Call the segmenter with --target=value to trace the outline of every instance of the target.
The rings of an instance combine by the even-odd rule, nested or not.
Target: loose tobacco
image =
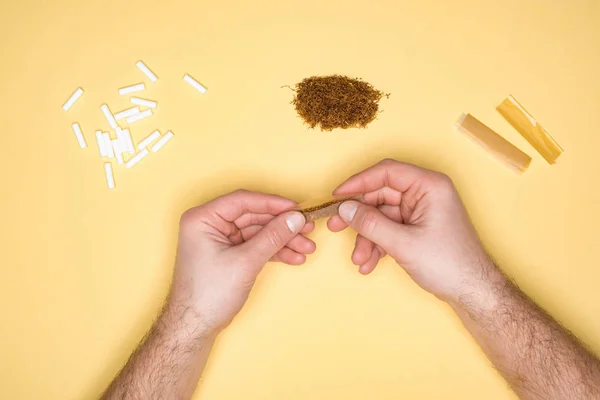
[[[322,131],[330,131],[336,128],[344,129],[357,127],[364,128],[376,118],[378,111],[378,104],[383,96],[390,96],[376,89],[370,84],[361,80],[339,75],[330,76],[315,76],[307,78],[295,85],[296,94],[292,103],[300,117],[312,128],[319,126]]]
[[[311,222],[318,219],[331,217],[338,214],[338,209],[341,204],[342,203],[347,200],[360,200],[360,196],[357,195],[353,196],[332,196],[324,198],[310,200],[300,204],[299,204],[291,210],[298,211],[303,214],[307,222]]]

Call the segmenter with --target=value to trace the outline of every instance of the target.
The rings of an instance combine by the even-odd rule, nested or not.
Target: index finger
[[[384,187],[389,187],[400,192],[405,192],[412,186],[416,184],[434,172],[409,164],[390,159],[385,159],[363,171],[354,175],[341,184],[334,190],[333,194],[338,195],[366,193],[375,191]]]
[[[243,215],[248,213],[261,214],[269,214],[276,216],[288,210],[296,204],[295,201],[276,195],[242,190],[238,190],[233,192],[219,197],[207,203],[203,206],[206,210],[214,213],[224,220],[229,222],[233,222]]]

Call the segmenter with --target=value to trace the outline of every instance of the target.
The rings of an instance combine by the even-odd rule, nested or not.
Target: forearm
[[[204,326],[201,317],[185,306],[171,304],[166,307],[163,313],[158,319],[139,348],[133,354],[125,367],[119,374],[102,398],[107,399],[132,399],[149,398],[172,399],[187,399],[191,397],[206,363],[216,335]]]
[[[475,338],[489,358],[520,398],[529,400],[538,399],[583,399],[600,398],[600,364],[597,358],[590,352],[569,332],[561,326],[522,292],[491,263],[484,267],[485,280],[481,280],[477,290],[469,291],[451,304],[462,320],[465,326]]]

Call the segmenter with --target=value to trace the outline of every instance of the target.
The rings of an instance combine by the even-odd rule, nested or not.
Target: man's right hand
[[[600,360],[559,324],[516,287],[493,263],[485,251],[469,219],[466,211],[450,179],[442,174],[391,160],[386,160],[350,178],[333,192],[337,195],[361,194],[364,202],[346,201],[339,208],[339,215],[327,221],[331,231],[339,231],[350,225],[358,234],[352,259],[363,275],[372,272],[381,257],[389,253],[421,287],[449,303],[492,362],[521,399],[600,399]]]
[[[339,208],[339,214],[328,221],[330,231],[338,232],[350,226],[358,233],[352,259],[361,273],[367,274],[373,271],[381,257],[390,254],[422,288],[447,301],[458,301],[464,295],[478,295],[482,286],[487,286],[493,281],[503,278],[486,253],[450,178],[443,174],[392,160],[384,160],[350,178],[334,191],[335,195],[361,194],[363,202],[346,201]]]

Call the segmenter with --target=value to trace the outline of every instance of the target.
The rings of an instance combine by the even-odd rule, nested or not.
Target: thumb
[[[402,232],[402,226],[389,218],[382,213],[376,208],[356,201],[346,201],[340,205],[338,212],[341,218],[358,233],[383,248],[389,254],[395,254],[394,249]]]
[[[249,240],[238,247],[240,252],[245,255],[245,260],[250,260],[254,267],[260,268],[284,247],[292,239],[300,232],[306,223],[305,218],[300,212],[290,212],[281,215],[275,218],[266,225],[255,235]]]

